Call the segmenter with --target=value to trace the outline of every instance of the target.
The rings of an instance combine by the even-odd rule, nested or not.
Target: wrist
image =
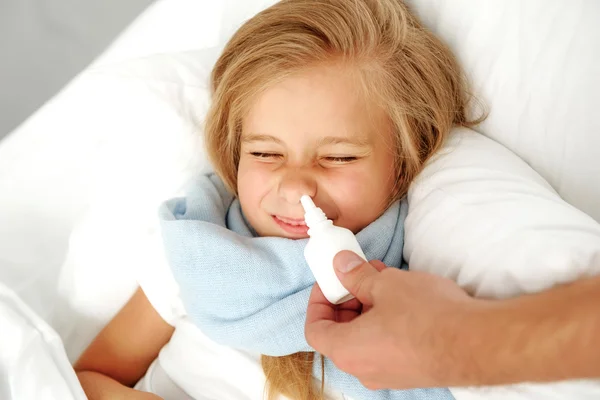
[[[432,374],[438,386],[458,387],[463,386],[477,386],[490,384],[491,376],[496,376],[497,365],[490,365],[489,355],[501,340],[499,336],[501,330],[491,326],[490,321],[495,325],[498,321],[494,318],[500,310],[493,301],[470,298],[460,304],[452,306],[454,312],[445,314],[440,320],[440,326],[436,328],[439,332],[434,333],[442,339],[434,347],[438,349],[437,354],[432,354],[431,365],[437,365]],[[489,333],[493,332],[492,338]]]
[[[531,295],[507,300],[476,300],[463,310],[463,317],[460,324],[456,325],[457,335],[456,346],[454,350],[456,363],[453,386],[481,386],[509,384],[527,381],[545,382],[559,379],[557,371],[550,372],[550,368],[556,368],[557,359],[554,336],[561,323],[551,312],[547,305],[539,304]]]

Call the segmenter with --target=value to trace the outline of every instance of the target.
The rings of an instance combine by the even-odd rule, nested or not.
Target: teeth
[[[296,221],[290,220],[276,216],[276,218],[285,223],[290,225],[297,226],[304,226],[306,225],[305,221]]]

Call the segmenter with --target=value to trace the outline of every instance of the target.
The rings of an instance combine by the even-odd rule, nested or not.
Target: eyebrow
[[[360,147],[368,146],[370,143],[366,138],[360,137],[356,137],[350,138],[344,137],[329,136],[322,138],[319,142],[319,146],[332,145],[341,144],[345,144]]]
[[[318,145],[320,146],[342,144],[346,144],[361,147],[367,146],[371,143],[365,138],[359,137],[350,138],[333,136],[326,136],[319,141]],[[278,138],[274,136],[265,134],[249,134],[242,137],[242,142],[246,143],[259,142],[271,142],[283,145],[285,143]]]
[[[242,137],[242,142],[244,143],[261,142],[272,142],[283,145],[285,143],[279,139],[271,135],[261,134],[249,134]]]

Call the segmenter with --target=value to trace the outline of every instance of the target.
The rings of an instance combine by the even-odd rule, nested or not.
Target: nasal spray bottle
[[[333,260],[336,254],[343,250],[350,250],[366,260],[365,256],[353,233],[348,229],[336,226],[329,220],[321,209],[317,207],[308,195],[303,195],[300,200],[305,212],[305,222],[309,228],[308,233],[310,237],[304,251],[305,258],[322,292],[330,303],[339,304],[354,298],[344,287],[337,277],[333,265]]]

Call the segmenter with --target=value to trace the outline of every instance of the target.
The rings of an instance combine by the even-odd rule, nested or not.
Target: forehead
[[[332,136],[351,137],[366,139],[382,129],[388,122],[382,109],[371,106],[355,74],[336,66],[321,66],[309,69],[286,78],[270,87],[257,97],[243,121],[243,134],[266,134],[282,137]]]

